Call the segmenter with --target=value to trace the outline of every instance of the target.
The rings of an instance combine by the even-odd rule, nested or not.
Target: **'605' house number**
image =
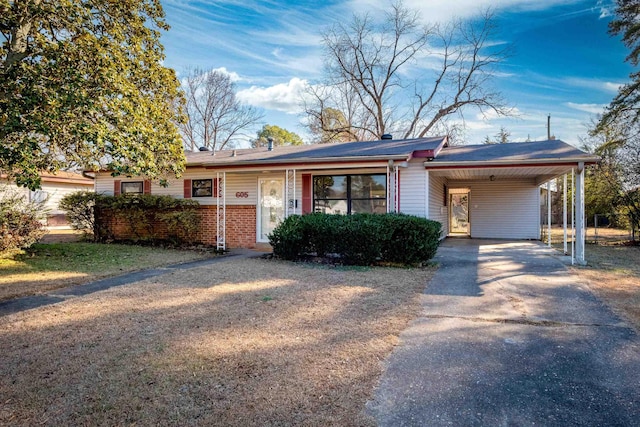
[[[248,198],[249,195],[248,192],[236,192],[235,195],[236,198]]]

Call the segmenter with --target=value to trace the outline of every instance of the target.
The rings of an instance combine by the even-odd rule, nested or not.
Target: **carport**
[[[549,140],[518,144],[473,145],[448,147],[441,150],[437,157],[424,162],[430,182],[443,183],[443,202],[446,212],[445,230],[448,236],[467,236],[474,238],[529,239],[536,240],[541,238],[540,219],[540,185],[550,189],[552,181],[559,179],[562,183],[557,187],[563,189],[564,213],[563,217],[565,253],[571,252],[572,260],[580,264],[585,264],[584,179],[585,166],[599,162],[597,157],[589,154],[559,140]],[[568,240],[575,243],[568,248]]]

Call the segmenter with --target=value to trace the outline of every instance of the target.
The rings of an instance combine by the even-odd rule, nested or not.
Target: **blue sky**
[[[546,114],[552,115],[552,135],[578,146],[580,136],[586,133],[585,124],[613,98],[619,85],[627,81],[632,68],[623,61],[628,51],[618,39],[608,35],[607,28],[613,9],[613,1],[547,0],[405,0],[405,5],[419,10],[425,22],[445,22],[455,17],[473,19],[483,7],[492,6],[499,29],[492,42],[512,47],[513,53],[500,67],[494,85],[519,115],[514,118],[483,117],[471,110],[464,113],[465,143],[481,143],[486,135],[494,136],[503,125],[511,133],[511,140],[546,139]],[[322,75],[322,57],[321,32],[336,21],[348,21],[354,12],[379,14],[389,5],[389,1],[377,0],[277,1],[237,0],[197,1],[185,0],[162,0],[170,30],[161,37],[167,53],[165,63],[182,75],[188,67],[226,70],[236,82],[240,99],[261,109],[265,116],[262,122],[284,127],[307,138],[300,114],[300,91],[305,85],[318,82]]]

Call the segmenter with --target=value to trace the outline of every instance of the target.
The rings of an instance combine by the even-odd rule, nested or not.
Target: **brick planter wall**
[[[226,240],[227,248],[256,248],[256,206],[250,205],[226,206]],[[216,245],[217,239],[217,206],[200,206],[198,210],[201,217],[201,229],[197,236],[197,240],[205,244]],[[131,232],[130,228],[126,221],[113,217],[109,211],[104,211],[99,214],[102,222],[109,224],[116,240],[135,239],[137,236]],[[154,227],[154,231],[159,238],[167,238],[167,227],[159,221]]]

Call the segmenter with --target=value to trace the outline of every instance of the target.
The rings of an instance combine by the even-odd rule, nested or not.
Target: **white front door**
[[[274,178],[262,179],[259,179],[258,221],[257,226],[257,240],[261,242],[268,242],[268,236],[273,230],[284,218],[285,203],[284,196],[284,180],[279,178]]]

